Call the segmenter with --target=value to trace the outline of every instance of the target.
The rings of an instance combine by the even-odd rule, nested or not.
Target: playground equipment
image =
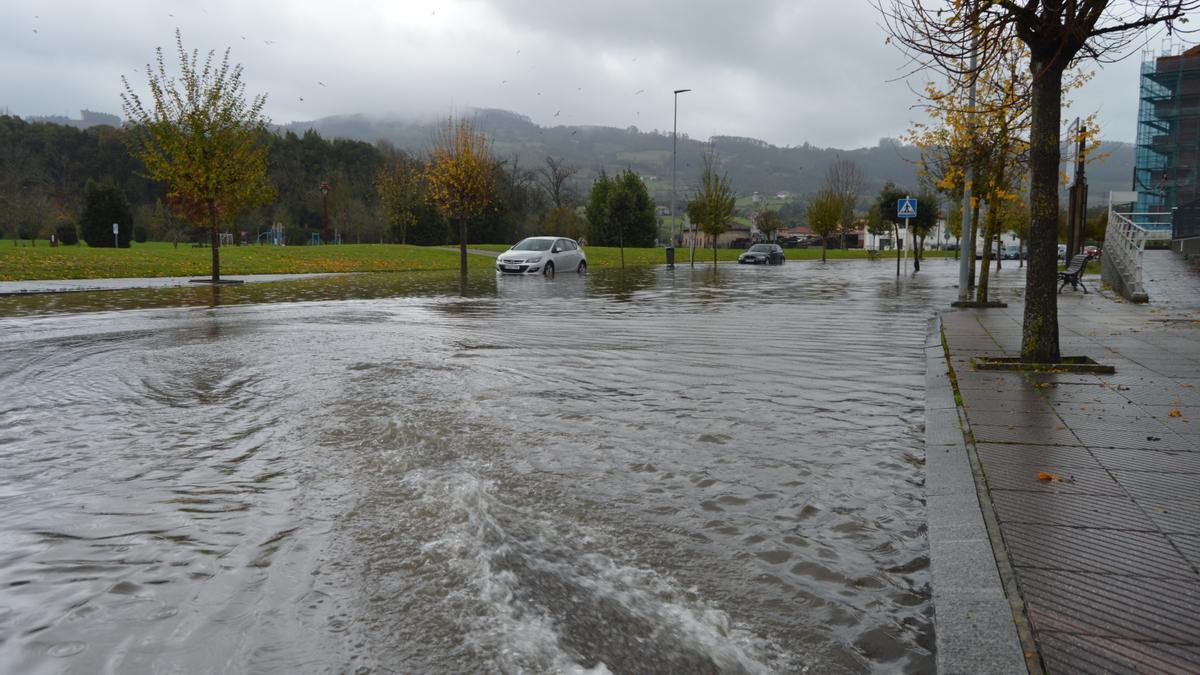
[[[262,232],[258,235],[257,240],[260,245],[264,243],[265,237],[265,243],[276,246],[281,246],[285,244],[284,233],[284,229],[282,223],[276,223],[269,228],[266,232]]]
[[[313,232],[310,236],[310,245],[320,245],[324,242],[321,241],[321,232]],[[341,233],[335,230],[332,235],[332,240],[330,244],[343,244]]]

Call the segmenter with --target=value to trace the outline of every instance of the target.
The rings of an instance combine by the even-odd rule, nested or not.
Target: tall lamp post
[[[322,182],[320,188],[322,194],[323,208],[323,243],[329,244],[330,242],[328,219],[327,198],[329,190],[329,186],[327,182]]]
[[[673,91],[674,97],[674,111],[672,145],[672,196],[671,205],[672,225],[667,248],[670,249],[668,256],[669,267],[673,267],[673,250],[675,233],[678,226],[678,222],[676,202],[676,164],[677,142],[677,125],[678,95],[681,93],[691,92],[691,89],[678,89]]]

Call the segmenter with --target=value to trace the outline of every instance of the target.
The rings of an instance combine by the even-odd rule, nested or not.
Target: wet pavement
[[[999,523],[1006,560],[1011,567],[1044,668],[1050,673],[1119,672],[1192,673],[1200,671],[1200,436],[1200,284],[1171,252],[1148,252],[1147,273],[1151,302],[1147,305],[1126,304],[1110,293],[1061,293],[1058,301],[1063,355],[1085,355],[1116,367],[1116,375],[1007,373],[974,370],[969,359],[979,356],[1018,355],[1022,306],[1014,302],[1008,309],[968,310],[943,313],[943,330],[989,499],[988,507]]]
[[[453,274],[359,275],[225,288],[173,288],[0,299],[0,609],[0,672],[932,672],[934,664],[924,481],[925,340],[928,323],[953,297],[956,262],[946,259],[898,281],[890,261],[787,264],[783,267],[607,270],[552,279],[474,276],[461,288]]]
[[[195,280],[204,278],[192,276],[188,277],[175,277],[88,279],[35,280],[13,281],[0,281],[0,296],[32,294],[130,290],[135,289],[157,289],[196,286]],[[261,274],[259,275],[233,275],[222,277],[226,281],[236,281],[242,283],[260,283],[335,276],[334,274]]]

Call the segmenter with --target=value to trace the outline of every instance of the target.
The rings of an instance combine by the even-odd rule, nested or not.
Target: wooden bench
[[[1073,257],[1065,269],[1057,273],[1057,278],[1062,281],[1058,291],[1061,292],[1064,287],[1069,283],[1073,289],[1082,288],[1085,293],[1089,293],[1082,281],[1082,275],[1091,257],[1085,253],[1080,253]]]

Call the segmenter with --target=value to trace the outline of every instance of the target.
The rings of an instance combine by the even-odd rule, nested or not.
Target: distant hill
[[[582,169],[575,179],[583,192],[602,168],[610,173],[630,167],[645,177],[656,202],[666,205],[670,200],[671,178],[671,135],[669,131],[642,131],[635,127],[569,126],[541,127],[522,115],[503,110],[489,109],[475,111],[476,121],[494,140],[494,152],[503,159],[517,157],[521,166],[532,168],[551,155]],[[720,156],[722,170],[726,171],[740,195],[788,193],[803,196],[819,190],[827,167],[839,158],[856,161],[866,179],[866,193],[876,193],[888,179],[904,187],[916,188],[917,148],[884,138],[875,147],[846,150],[808,145],[781,148],[753,138],[722,136],[711,138]],[[311,128],[327,138],[343,138],[371,142],[387,141],[396,147],[420,154],[429,148],[440,120],[407,120],[348,115],[288,124],[280,128],[300,133]],[[1090,202],[1102,203],[1108,190],[1130,190],[1134,156],[1132,144],[1106,141],[1101,145],[1108,158],[1088,167]],[[701,152],[709,143],[679,134],[677,176],[680,198],[691,191],[698,179]]]

